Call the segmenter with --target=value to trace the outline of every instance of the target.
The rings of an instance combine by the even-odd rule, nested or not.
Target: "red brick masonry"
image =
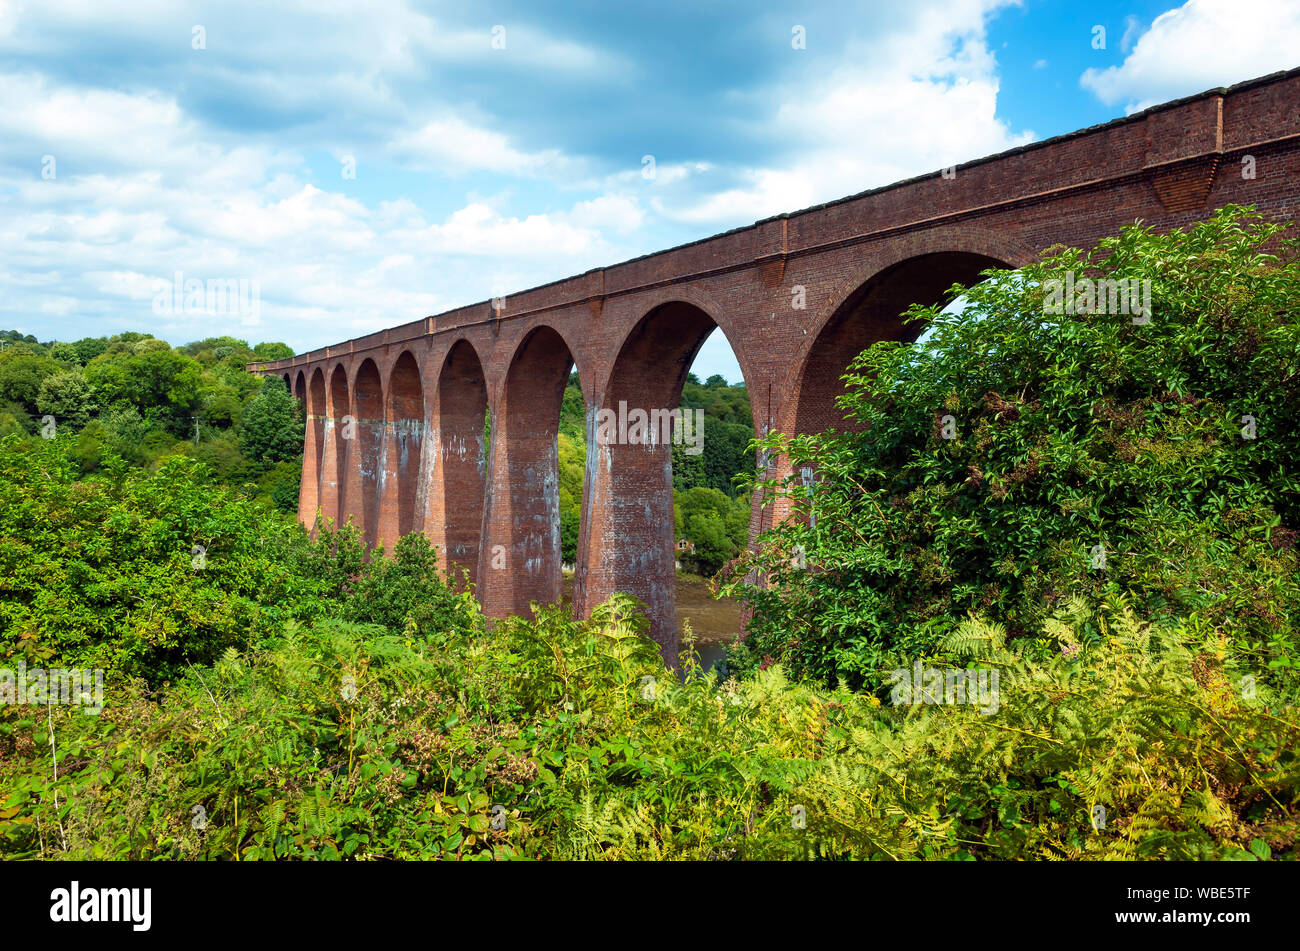
[[[1300,68],[1158,106],[1119,120],[957,166],[955,176],[926,175],[529,290],[422,319],[283,361],[252,365],[254,372],[282,375],[308,408],[299,519],[354,519],[371,543],[390,547],[399,535],[420,530],[468,574],[488,615],[505,616],[561,597],[556,435],[564,383],[576,364],[588,410],[588,457],[575,588],[575,609],[582,615],[619,589],[648,603],[654,636],[671,662],[677,650],[670,450],[662,445],[596,445],[593,420],[600,407],[674,408],[688,369],[702,341],[716,325],[725,333],[745,376],[756,430],[812,431],[834,423],[838,377],[850,358],[875,340],[905,336],[897,315],[911,302],[934,303],[954,281],[971,282],[985,266],[1023,266],[1056,242],[1085,248],[1138,218],[1160,230],[1190,224],[1228,203],[1252,204],[1271,218],[1293,220],[1300,205]],[[766,527],[773,515],[755,505],[750,533]],[[491,446],[484,446],[484,411],[491,410]],[[801,287],[806,307],[794,306]]]

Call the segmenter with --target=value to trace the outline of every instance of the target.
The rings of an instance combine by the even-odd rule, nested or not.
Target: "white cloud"
[[[493,257],[539,256],[544,257],[572,257],[591,252],[599,245],[600,239],[594,230],[580,227],[559,217],[545,214],[535,214],[520,218],[503,216],[487,204],[475,203],[459,210],[450,216],[444,224],[431,226],[426,233],[429,249],[438,253]]]
[[[508,216],[488,201],[473,201],[433,223],[408,198],[369,204],[282,173],[265,183],[196,189],[209,170],[203,165],[191,173],[142,171],[60,178],[55,181],[0,175],[0,191],[12,191],[0,223],[0,285],[10,290],[0,302],[0,325],[21,327],[43,338],[145,328],[181,341],[221,333],[287,339],[303,350],[489,297],[494,281],[510,292],[629,255],[628,249],[611,245],[603,234],[635,231],[643,214],[636,199],[614,193],[578,203],[569,212]],[[188,279],[257,281],[261,300],[261,324],[251,326],[238,315],[178,315],[160,319],[151,309],[159,281],[171,281],[177,271]],[[71,320],[77,329],[53,331],[39,322],[54,319]],[[235,152],[214,155],[218,166]]]
[[[607,228],[621,234],[631,233],[639,229],[645,220],[644,211],[636,198],[623,195],[607,194],[591,200],[578,202],[569,214],[569,219],[575,226],[599,230]]]
[[[306,349],[489,297],[492,281],[504,281],[509,292],[642,251],[610,244],[603,232],[628,235],[644,222],[638,200],[613,191],[580,201],[568,211],[510,216],[497,207],[505,200],[471,200],[434,221],[409,197],[366,200],[344,192],[349,183],[331,175],[325,184],[306,181],[303,155],[249,144],[237,134],[217,132],[184,111],[175,99],[147,89],[135,92],[63,85],[35,72],[0,76],[0,188],[0,289],[0,323],[48,338],[144,328],[180,341],[219,333],[258,334]],[[436,126],[425,126],[430,158],[444,159],[444,170],[484,170],[515,178],[557,173],[569,160],[556,150],[529,154],[449,113]],[[161,318],[151,310],[158,281],[171,281],[176,272],[202,280],[251,279],[260,287],[261,321],[255,328],[234,315],[180,315]],[[56,156],[56,178],[41,178],[41,156]]]
[[[1169,100],[1296,66],[1300,57],[1300,4],[1270,0],[1189,0],[1185,5],[1161,14],[1140,37],[1121,65],[1084,71],[1079,82],[1107,105],[1124,102],[1129,113]]]
[[[912,11],[913,19],[901,30],[850,46],[839,67],[815,74],[815,80],[783,89],[767,126],[772,140],[791,144],[787,160],[779,166],[739,169],[737,184],[702,194],[709,176],[693,176],[684,189],[673,190],[660,181],[651,207],[667,217],[685,222],[738,224],[797,209],[1008,149],[1032,140],[1032,131],[1013,132],[996,114],[998,86],[995,60],[985,44],[984,20],[1002,2],[969,0],[955,5],[921,5]]]
[[[419,129],[400,133],[388,146],[398,160],[414,166],[455,175],[471,172],[491,172],[521,176],[549,175],[557,177],[571,170],[574,163],[555,150],[526,153],[513,148],[505,135],[475,126],[455,115],[447,115],[428,122]]]

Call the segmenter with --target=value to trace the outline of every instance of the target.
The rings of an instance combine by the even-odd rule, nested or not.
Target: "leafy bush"
[[[65,434],[51,440],[0,439],[0,656],[61,667],[101,668],[140,677],[155,685],[193,664],[210,663],[228,649],[245,650],[276,631],[286,619],[310,620],[327,614],[384,625],[397,634],[406,627],[471,629],[461,598],[451,592],[439,572],[435,553],[423,536],[403,538],[391,559],[377,552],[366,562],[359,533],[350,526],[337,532],[326,530],[313,542],[298,525],[241,492],[214,483],[206,467],[182,456],[170,456],[153,473],[110,457],[95,475],[84,477],[77,461],[78,437]]]
[[[437,550],[422,533],[404,535],[396,544],[391,558],[373,557],[345,587],[346,596],[340,613],[346,620],[376,624],[394,632],[415,631],[430,635],[472,637],[482,623],[471,594],[454,592],[441,573]]]
[[[302,593],[292,585],[286,562],[293,547],[307,544],[292,524],[267,517],[266,508],[228,489],[216,486],[193,461],[172,456],[154,472],[129,468],[119,459],[109,459],[98,474],[83,479],[74,458],[76,436],[24,443],[15,436],[0,440],[0,604],[0,656],[57,661],[60,665],[108,668],[161,680],[186,662],[206,662],[273,629],[275,619],[292,613],[291,600]]]
[[[766,441],[818,474],[810,503],[799,482],[766,488],[787,494],[800,517],[768,534],[755,554],[743,558],[727,589],[746,598],[755,612],[744,643],[729,659],[741,671],[780,659],[796,674],[878,688],[898,657],[932,651],[971,611],[987,617],[1016,637],[1034,635],[1071,596],[1095,605],[1125,594],[1141,617],[1166,624],[1195,616],[1211,621],[1229,643],[1279,678],[1295,672],[1295,624],[1300,608],[1295,541],[1300,515],[1296,465],[1300,434],[1291,424],[1300,406],[1300,274],[1295,243],[1251,211],[1230,208],[1185,232],[1157,234],[1135,225],[1089,252],[1062,248],[1018,272],[986,272],[987,280],[961,292],[969,305],[960,315],[914,307],[911,318],[930,322],[930,335],[916,344],[878,343],[853,362],[843,403],[853,430]],[[1072,276],[1151,280],[1153,311],[1146,324],[1126,314],[1048,314],[1044,305],[1049,286]]]

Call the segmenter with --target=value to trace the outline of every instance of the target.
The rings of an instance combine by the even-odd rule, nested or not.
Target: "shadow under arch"
[[[574,353],[557,329],[544,324],[531,329],[519,343],[507,367],[500,406],[494,417],[490,458],[494,477],[489,482],[484,544],[479,563],[479,597],[488,616],[527,615],[533,602],[547,606],[561,602],[562,581],[558,436],[564,394],[575,363]]]
[[[350,421],[351,438],[344,437],[349,444],[344,515],[361,529],[367,548],[373,548],[378,538],[378,481],[384,426],[384,403],[382,377],[374,360],[367,357],[358,367],[352,387],[352,414],[354,419]]]
[[[310,532],[315,532],[317,511],[320,503],[325,446],[324,441],[327,413],[324,373],[318,366],[312,373],[305,392],[305,427],[302,474],[299,499],[299,519]]]
[[[953,284],[973,285],[981,280],[980,273],[988,268],[1010,268],[1015,266],[989,255],[965,251],[942,251],[921,254],[898,262],[875,273],[845,297],[822,324],[793,381],[791,407],[783,422],[787,433],[810,433],[848,425],[834,402],[846,390],[841,377],[855,356],[880,341],[915,341],[925,329],[920,323],[905,324],[902,314],[913,304],[934,305],[944,302],[946,293]]]
[[[340,362],[329,373],[327,393],[320,505],[322,518],[331,521],[338,528],[346,518],[346,491],[350,448],[354,437],[347,371]]]
[[[388,377],[382,471],[385,475],[380,516],[380,539],[390,551],[400,537],[422,528],[424,514],[422,468],[426,413],[423,381],[419,364],[410,350],[403,350],[394,363]]]
[[[484,369],[478,353],[469,341],[461,338],[450,348],[439,371],[437,379],[433,470],[435,487],[426,518],[425,533],[444,554],[444,569],[451,575],[463,570],[470,585],[477,585],[486,485],[485,423],[488,403]]]

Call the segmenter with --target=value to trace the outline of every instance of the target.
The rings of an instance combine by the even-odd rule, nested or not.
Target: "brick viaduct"
[[[1056,242],[1085,248],[1138,218],[1160,230],[1190,224],[1227,203],[1252,204],[1274,219],[1294,219],[1300,207],[1300,68],[1158,106],[1119,120],[850,197],[494,300],[432,316],[283,361],[252,365],[254,372],[281,375],[305,404],[307,420],[299,514],[301,522],[354,519],[373,546],[422,530],[450,562],[466,570],[489,617],[528,612],[530,602],[557,603],[561,590],[556,434],[563,390],[575,365],[588,411],[588,452],[573,606],[580,617],[617,590],[628,591],[648,603],[652,636],[674,663],[677,637],[670,455],[667,445],[595,445],[594,420],[599,407],[675,408],[695,352],[715,326],[727,336],[748,385],[755,430],[815,431],[838,421],[833,402],[848,360],[874,341],[905,336],[898,315],[912,302],[935,303],[953,282],[970,283],[986,266],[1023,266]],[[755,501],[750,537],[774,517]],[[806,309],[793,308],[795,286],[805,288]],[[484,445],[485,412],[491,413],[491,445]],[[344,439],[342,419],[351,415],[356,429]]]

